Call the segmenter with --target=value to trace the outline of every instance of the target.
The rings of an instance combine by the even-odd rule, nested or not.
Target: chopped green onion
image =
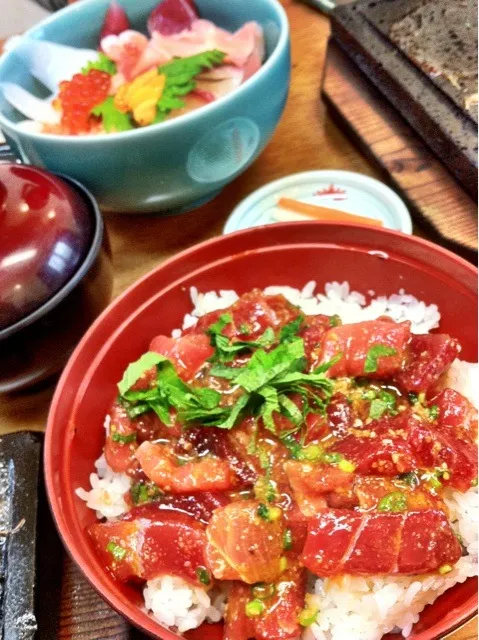
[[[340,326],[342,323],[341,319],[339,315],[335,314],[336,315],[331,316],[329,320],[330,327],[333,327]]]
[[[347,473],[352,473],[356,470],[356,465],[353,463],[343,458],[343,459],[339,461],[338,465],[337,465],[340,470]]]
[[[436,490],[440,489],[442,486],[442,484],[440,480],[435,476],[431,476],[429,479],[429,482],[432,488]]]
[[[288,561],[286,557],[284,556],[283,555],[280,559],[280,571],[283,572],[288,568]]]
[[[429,416],[431,420],[436,420],[439,416],[439,409],[438,405],[433,405],[429,407]]]
[[[162,491],[155,484],[151,482],[147,483],[143,482],[134,483],[131,487],[130,492],[132,500],[135,505],[138,505],[153,501],[159,498],[163,495]]]
[[[262,519],[270,522],[274,522],[281,518],[282,514],[282,510],[278,507],[271,506],[269,507],[261,502],[257,509],[257,515]]]
[[[122,547],[111,540],[107,545],[106,550],[111,553],[114,558],[116,561],[120,561],[124,559],[127,553],[127,550]]]
[[[248,617],[256,617],[261,616],[266,608],[264,604],[261,600],[257,599],[250,601],[246,604],[245,608],[245,612]]]
[[[414,405],[414,404],[418,403],[418,394],[416,393],[410,392],[408,395],[408,396],[410,403]]]
[[[399,479],[413,489],[417,487],[420,483],[420,481],[418,475],[414,472],[407,472],[409,473],[400,474]]]
[[[361,397],[365,400],[374,400],[376,397],[376,391],[373,389],[367,389],[369,390],[363,392]]]
[[[269,598],[273,596],[275,592],[275,587],[273,584],[269,584],[262,582],[255,584],[251,588],[251,592],[255,599],[264,600]]]
[[[261,501],[265,500],[270,503],[274,502],[277,496],[276,487],[276,483],[269,478],[268,475],[264,476],[260,476],[256,482],[254,486],[254,491],[256,499]]]
[[[321,458],[321,462],[325,463],[326,464],[333,464],[331,465],[338,464],[343,458],[343,456],[339,453],[330,452],[326,452],[322,454]]]
[[[287,529],[284,531],[283,538],[283,549],[287,551],[290,551],[293,547],[293,537],[291,529]]]
[[[401,512],[407,510],[407,501],[406,497],[403,493],[399,491],[395,491],[386,495],[379,501],[378,506],[378,510],[382,512]]]
[[[319,460],[323,454],[324,451],[323,448],[316,444],[312,444],[303,448],[299,451],[297,455],[297,459],[301,460],[305,460],[310,462],[314,462]]]
[[[268,518],[267,518],[270,522],[274,522],[280,519],[282,515],[282,510],[278,507],[272,506],[274,507],[269,507],[268,511]]]
[[[444,575],[452,571],[454,566],[447,564],[440,566],[438,570],[441,575]]]
[[[116,431],[111,434],[111,439],[115,442],[122,444],[128,444],[136,441],[137,435],[136,433],[133,433],[126,435],[121,434]]]
[[[211,583],[211,578],[210,573],[206,568],[202,567],[198,567],[196,570],[196,574],[198,578],[199,582],[207,586]]]
[[[300,625],[304,627],[308,627],[312,625],[316,621],[319,611],[318,609],[310,606],[308,606],[302,610],[298,617],[298,621]]]

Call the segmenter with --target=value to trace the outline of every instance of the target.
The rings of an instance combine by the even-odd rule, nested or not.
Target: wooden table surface
[[[290,0],[281,0],[289,16],[292,34],[292,81],[289,99],[282,119],[268,147],[251,167],[231,184],[211,203],[187,215],[166,219],[148,216],[117,216],[110,214],[105,216],[112,247],[115,273],[114,292],[115,297],[140,277],[172,255],[194,244],[220,234],[226,218],[233,208],[246,196],[259,187],[273,180],[296,172],[317,169],[347,169],[380,178],[379,173],[357,150],[330,119],[320,99],[320,84],[329,31],[329,22],[327,17],[300,3]],[[27,393],[14,397],[0,399],[0,433],[28,429],[39,431],[44,430],[49,403],[54,389],[50,386],[39,391]],[[477,637],[477,618],[448,637],[452,640],[471,640]],[[415,227],[415,234],[428,235]]]

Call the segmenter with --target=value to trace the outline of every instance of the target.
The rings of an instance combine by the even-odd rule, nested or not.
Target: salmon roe
[[[62,109],[61,125],[68,134],[75,134],[86,133],[90,130],[91,126],[94,121],[90,114],[92,109],[97,105],[101,103],[107,98],[111,82],[111,76],[107,73],[96,69],[92,69],[86,74],[77,74],[69,81],[61,82],[58,100]]]

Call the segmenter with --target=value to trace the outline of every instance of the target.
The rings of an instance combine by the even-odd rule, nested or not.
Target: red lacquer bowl
[[[50,411],[45,447],[45,470],[48,493],[56,523],[66,546],[90,582],[113,607],[146,633],[167,640],[177,638],[176,634],[164,629],[140,610],[141,596],[134,588],[116,582],[101,565],[85,530],[96,517],[74,493],[77,487],[87,487],[94,460],[100,455],[104,439],[103,420],[125,367],[147,349],[151,338],[181,325],[182,318],[190,310],[189,287],[196,286],[200,291],[234,289],[240,293],[274,284],[300,287],[313,278],[321,288],[326,282],[348,280],[354,289],[364,292],[373,289],[377,295],[394,293],[403,288],[426,302],[438,304],[442,314],[441,330],[458,336],[463,346],[462,358],[472,361],[477,359],[477,270],[462,259],[428,242],[396,232],[352,225],[303,222],[255,228],[210,240],[172,258],[147,275],[123,294],[102,314],[77,347],[59,382]],[[469,619],[477,609],[477,582],[471,579],[448,591],[423,613],[411,636],[416,640],[430,640],[441,637]],[[221,625],[207,625],[188,636],[200,640],[221,640]]]

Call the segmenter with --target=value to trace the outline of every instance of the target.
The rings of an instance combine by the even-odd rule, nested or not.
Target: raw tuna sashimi
[[[372,320],[332,328],[323,337],[319,363],[326,363],[338,359],[328,372],[331,377],[356,376],[372,377],[378,379],[390,378],[401,370],[406,356],[407,347],[410,337],[410,322],[396,323],[388,319]]]
[[[225,579],[225,568],[229,569],[226,580],[234,577],[249,584],[260,582],[271,582],[277,579],[281,572],[281,559],[283,552],[284,518],[279,510],[279,517],[272,519],[268,518],[268,507],[255,500],[247,500],[232,503],[215,511],[207,527],[207,539],[213,553],[210,559],[211,568],[215,577]],[[217,561],[212,563],[211,558]]]
[[[225,619],[224,640],[248,640],[253,637],[257,640],[297,640],[302,630],[297,618],[303,607],[306,587],[306,571],[297,565],[284,572],[278,580],[269,587],[272,595],[262,600],[264,607],[261,615],[248,617],[246,613],[246,608],[252,597],[251,588],[238,582],[234,583],[228,597],[228,604]]]
[[[177,575],[194,584],[201,584],[196,570],[200,567],[206,567],[206,561],[204,553],[206,541],[204,525],[188,515],[176,512],[159,509],[154,505],[145,505],[131,510],[121,521],[93,524],[89,530],[101,558],[105,565],[119,580],[127,580],[133,578],[148,580],[167,574]]]
[[[459,354],[460,346],[457,340],[445,334],[429,334],[412,336],[408,351],[404,370],[397,375],[397,381],[405,391],[418,392],[427,392],[436,384],[440,377],[448,368]]]
[[[401,513],[360,513],[343,510],[332,510],[324,512],[311,521],[303,554],[304,565],[318,576],[332,576],[344,573],[366,576],[370,575],[419,574],[433,571],[446,564],[454,564],[461,556],[461,547],[443,511],[428,509]]]

